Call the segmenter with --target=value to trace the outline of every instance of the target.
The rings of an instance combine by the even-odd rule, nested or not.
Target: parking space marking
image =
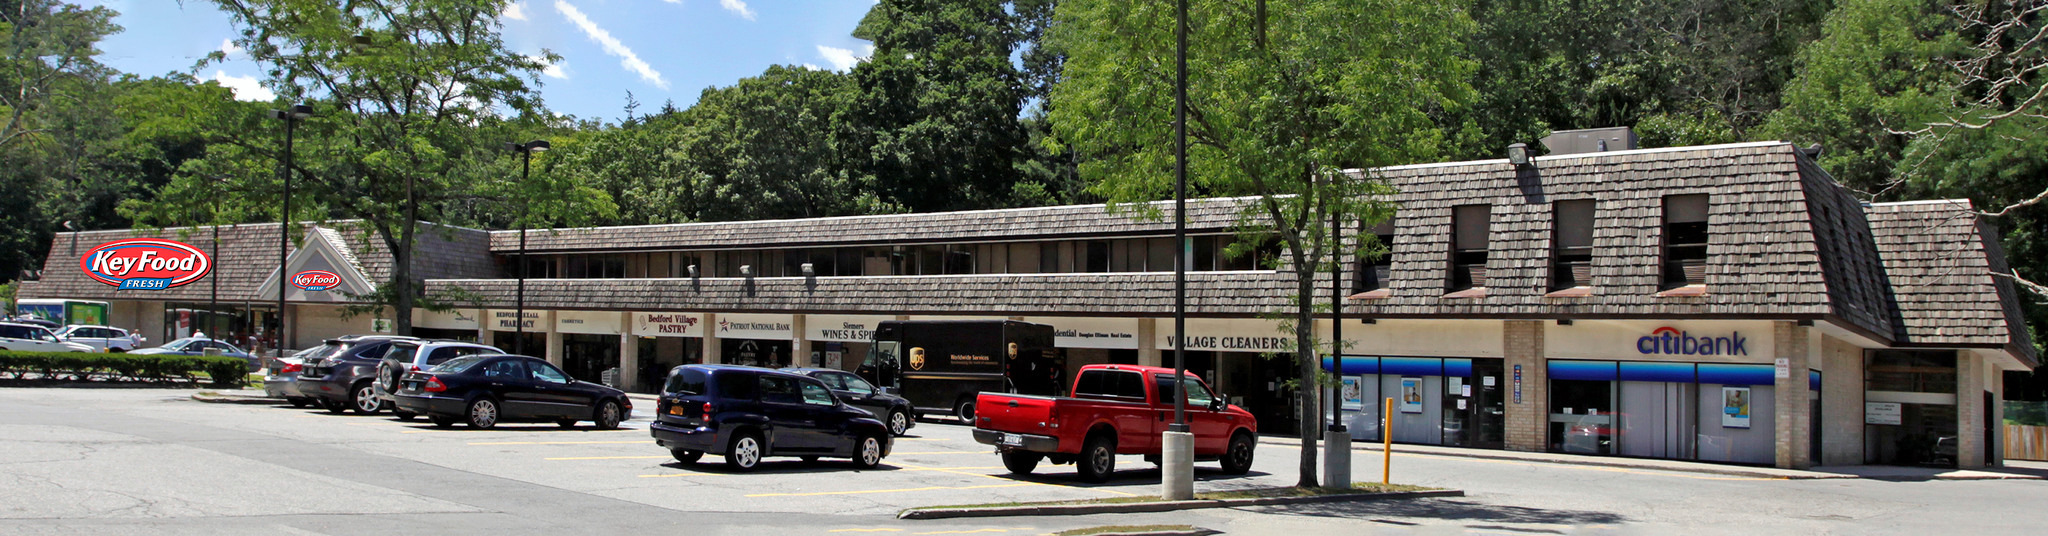
[[[1031,528],[1020,527],[1018,528],[1004,528],[1006,529],[991,528],[963,531],[956,530],[952,531],[939,531],[911,533],[915,535],[961,534],[990,533],[1006,533],[1012,530],[1035,530]]]
[[[838,529],[828,530],[829,533],[850,532],[900,532],[905,529],[885,528],[877,528],[875,529]]]
[[[743,497],[788,497],[840,495],[908,492],[942,490],[958,490],[1000,488],[1044,485],[1036,483],[1014,483],[1012,484],[1003,484],[972,486],[934,486],[918,488],[889,489],[885,490],[868,490],[798,493],[748,494]]]
[[[586,457],[554,457],[544,458],[544,460],[553,461],[582,460],[604,460],[627,459],[666,459],[673,456],[663,455],[661,456],[608,456]]]
[[[652,444],[652,439],[646,440],[622,441],[518,441],[496,442],[469,442],[468,445],[564,445],[587,444]]]

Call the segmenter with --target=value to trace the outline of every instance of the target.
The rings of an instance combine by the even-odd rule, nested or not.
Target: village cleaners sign
[[[105,243],[95,247],[80,257],[80,267],[90,278],[123,290],[162,290],[185,285],[206,276],[212,268],[211,259],[196,247],[171,240],[139,238]]]
[[[1656,355],[1744,356],[1749,355],[1745,347],[1747,340],[1739,332],[1731,331],[1727,337],[1695,337],[1686,332],[1670,327],[1662,327],[1637,340],[1637,349],[1641,354]]]

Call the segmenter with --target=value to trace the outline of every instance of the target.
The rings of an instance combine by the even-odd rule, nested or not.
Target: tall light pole
[[[1162,438],[1162,497],[1167,500],[1185,500],[1193,498],[1193,437],[1189,430],[1186,414],[1186,276],[1189,246],[1186,235],[1187,129],[1186,119],[1187,81],[1187,37],[1188,29],[1187,0],[1177,0],[1176,34],[1175,153],[1175,238],[1176,244],[1174,302],[1175,306],[1174,351],[1174,419]]]
[[[1343,421],[1342,381],[1344,374],[1342,367],[1342,344],[1343,268],[1342,221],[1340,208],[1345,200],[1333,199],[1329,203],[1330,208],[1333,258],[1331,291],[1332,307],[1332,371],[1336,380],[1327,399],[1331,409],[1332,419],[1324,435],[1325,472],[1323,482],[1325,486],[1346,489],[1351,488],[1351,453],[1349,432]],[[1340,175],[1331,175],[1330,192],[1342,191],[1336,182],[1345,179]],[[1357,269],[1366,269],[1362,264]]]
[[[285,143],[282,158],[283,191],[280,224],[280,239],[278,301],[276,344],[274,348],[282,358],[282,349],[288,344],[286,338],[286,289],[291,276],[288,272],[289,238],[291,227],[291,194],[293,150],[293,140],[296,123],[313,116],[313,110],[309,105],[298,104],[287,110],[272,110],[273,118],[285,121]]]
[[[524,283],[527,276],[528,265],[526,257],[526,201],[522,199],[522,209],[518,219],[519,233],[519,241],[515,319],[516,332],[515,339],[515,355],[526,355],[524,351],[525,336],[524,327]],[[533,153],[546,151],[552,147],[547,140],[535,140],[524,144],[508,142],[504,145],[506,150],[518,153],[522,156],[522,166],[521,185],[526,185],[530,172],[530,159]]]

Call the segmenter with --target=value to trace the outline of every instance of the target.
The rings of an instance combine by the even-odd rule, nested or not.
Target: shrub
[[[202,376],[209,378],[216,387],[239,387],[246,379],[246,361],[229,357],[5,351],[0,349],[0,373],[17,380],[27,379],[32,373],[40,381],[51,382],[67,379],[74,381],[119,380],[166,382],[172,381],[195,382]]]

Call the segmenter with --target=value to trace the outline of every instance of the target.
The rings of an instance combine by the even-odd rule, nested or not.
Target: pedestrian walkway
[[[1397,455],[1443,456],[1548,463],[1703,473],[1755,478],[1803,480],[1820,479],[1865,479],[1909,481],[1932,480],[2048,480],[2048,462],[2008,461],[2005,467],[1968,470],[1923,467],[1869,466],[1816,467],[1809,470],[1796,470],[1753,466],[1731,465],[1687,461],[1528,452],[1403,444],[1392,446]],[[1299,438],[1266,436],[1260,439],[1261,444],[1299,446]],[[1381,450],[1381,443],[1353,443],[1354,450],[1377,452]]]

